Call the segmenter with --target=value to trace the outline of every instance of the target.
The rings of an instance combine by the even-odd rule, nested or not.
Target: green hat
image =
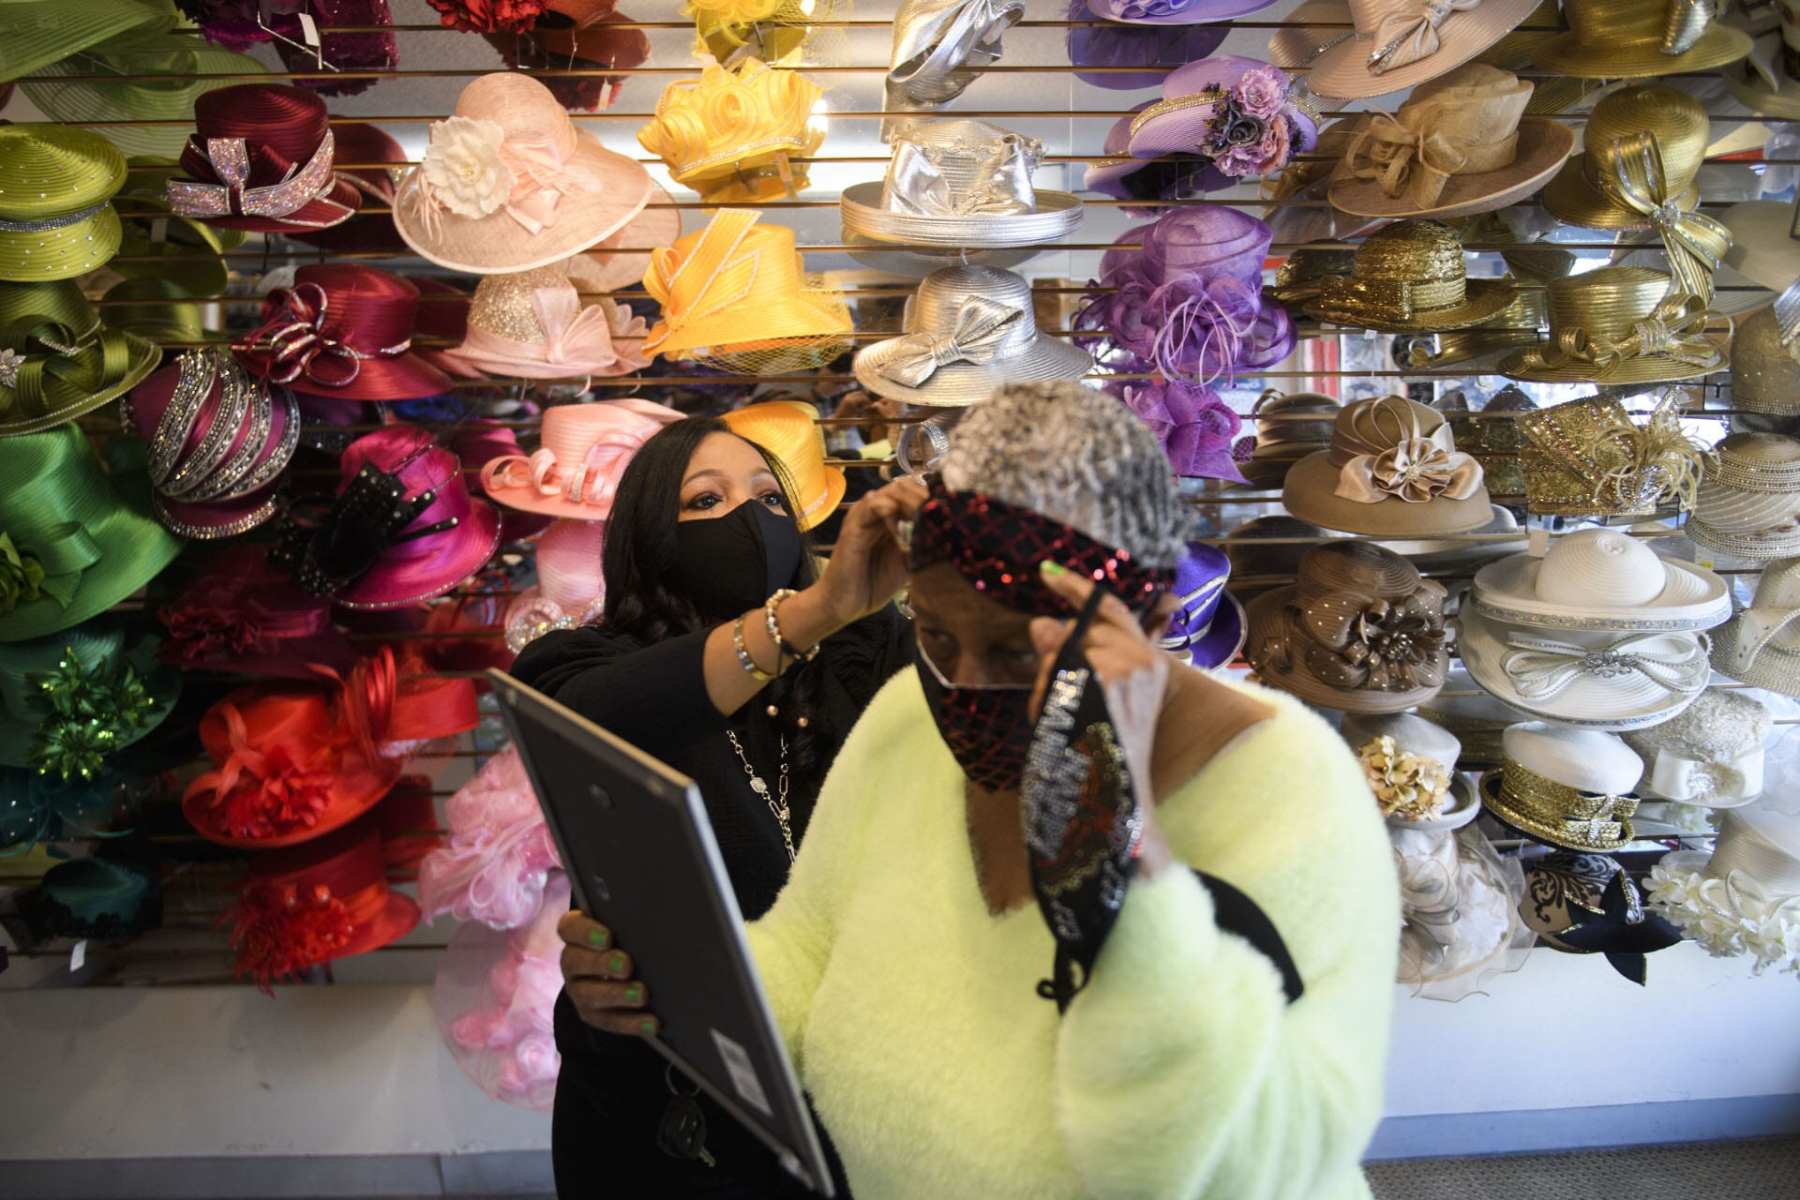
[[[0,82],[14,80],[57,62],[61,59],[145,24],[168,22],[171,8],[164,0],[0,0]]]
[[[126,941],[160,925],[163,918],[162,894],[154,862],[123,862],[110,857],[84,857],[56,864],[45,873],[39,885],[19,894],[16,902],[21,916],[35,938],[90,938],[112,942]]]
[[[171,213],[163,192],[168,179],[185,176],[175,160],[143,156],[129,159],[130,180],[119,196],[123,235],[117,256],[108,264],[114,272],[128,279],[159,279],[171,281],[191,296],[216,296],[225,290],[230,272],[221,254],[242,244],[249,237],[245,231],[227,229]]]
[[[179,671],[156,660],[159,638],[150,634],[128,635],[120,621],[105,617],[50,636],[0,646],[0,766],[31,767],[57,782],[76,783],[98,779],[114,756],[158,727],[172,710],[182,688]]]
[[[47,116],[59,122],[95,126],[95,131],[127,155],[179,156],[194,128],[194,100],[207,92],[267,74],[267,68],[254,58],[215,46],[195,35],[150,26],[134,29],[48,67],[19,83],[24,95]],[[115,125],[110,122],[144,120],[183,121],[175,125]],[[109,74],[122,76],[117,82],[64,76],[87,77]],[[168,80],[132,81],[140,76],[179,76]]]
[[[184,544],[152,519],[148,478],[140,472],[107,476],[80,430],[70,423],[43,433],[0,439],[0,541],[0,642],[14,642],[58,633],[104,612],[143,586],[174,559]]]
[[[187,290],[167,279],[131,278],[114,285],[104,296],[105,318],[109,326],[164,346],[187,346],[206,340],[203,305],[195,301]]]
[[[0,280],[30,282],[70,279],[102,265],[118,251],[121,235],[119,218],[109,201],[127,181],[125,157],[107,139],[82,129],[50,124],[26,123],[0,127]]]
[[[105,326],[100,313],[72,280],[27,284],[0,282],[0,441],[8,436],[36,432],[72,420],[98,408],[130,389],[156,366],[161,353],[152,341]]]

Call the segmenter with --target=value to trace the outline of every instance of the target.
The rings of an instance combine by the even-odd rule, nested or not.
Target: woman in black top
[[[784,882],[830,760],[867,703],[890,675],[910,662],[910,629],[888,602],[905,578],[889,532],[924,492],[915,481],[903,480],[863,497],[845,515],[828,570],[816,577],[778,461],[716,420],[693,418],[672,424],[645,443],[620,479],[602,553],[607,605],[600,625],[541,636],[517,658],[512,674],[695,779],[699,785],[741,910],[751,920],[769,909]],[[706,1123],[704,1157],[678,1157],[675,1126],[693,1089],[641,1040],[598,1035],[582,1022],[565,992],[555,1010],[556,1041],[563,1058],[553,1120],[553,1162],[561,1198],[805,1196],[763,1146],[705,1096],[696,1098]],[[774,644],[768,627],[771,608],[785,649]],[[816,646],[820,653],[804,662],[792,652]]]

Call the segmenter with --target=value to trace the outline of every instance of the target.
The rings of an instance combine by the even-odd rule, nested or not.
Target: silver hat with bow
[[[964,407],[981,401],[1003,382],[1080,378],[1093,368],[1091,355],[1066,341],[1039,333],[1036,325],[1030,285],[1019,275],[1000,269],[974,265],[943,268],[927,276],[908,300],[903,335],[871,344],[857,353],[852,367],[859,383],[870,392],[927,407]]]
[[[959,254],[968,250],[1021,248],[1055,242],[1070,233],[1081,221],[1082,202],[1070,192],[1035,190],[1031,178],[1043,155],[1041,141],[975,120],[917,120],[894,133],[892,155],[884,181],[855,184],[843,191],[840,208],[845,235],[875,243],[939,248]]]

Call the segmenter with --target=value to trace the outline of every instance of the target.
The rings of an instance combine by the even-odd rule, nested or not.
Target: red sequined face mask
[[[1049,560],[1090,578],[1122,597],[1134,612],[1146,613],[1173,583],[1172,570],[1141,567],[1127,550],[1107,547],[1070,526],[978,493],[952,492],[933,479],[928,499],[915,518],[910,543],[911,568],[915,571],[947,561],[978,591],[1010,609],[1035,616],[1074,616],[1068,605],[1041,581],[1040,563]],[[1030,686],[964,686],[947,679],[921,648],[917,653],[919,673],[928,707],[948,748],[971,782],[989,790],[1004,791],[1018,788],[1030,739]]]

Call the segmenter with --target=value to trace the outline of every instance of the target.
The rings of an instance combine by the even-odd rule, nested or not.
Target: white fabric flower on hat
[[[506,131],[494,121],[457,116],[432,124],[428,146],[421,163],[422,176],[434,199],[456,215],[480,219],[500,209],[513,188],[514,175],[501,153]]]

